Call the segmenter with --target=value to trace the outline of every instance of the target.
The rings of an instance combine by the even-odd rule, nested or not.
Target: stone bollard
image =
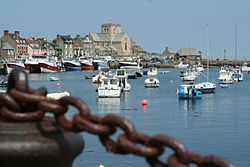
[[[43,114],[41,118],[35,120],[29,119],[25,120],[26,115],[34,113],[31,109],[37,110],[35,105],[29,107],[25,102],[19,102],[8,95],[12,88],[19,89],[26,89],[28,84],[26,83],[27,75],[24,71],[14,69],[10,75],[9,80],[7,93],[0,96],[0,161],[0,166],[3,167],[71,167],[74,159],[80,154],[84,146],[84,141],[80,134],[68,131],[57,124],[53,117],[45,117]],[[46,95],[44,92],[40,94]],[[10,105],[12,101],[14,103]],[[27,90],[27,92],[31,90]]]
[[[12,122],[8,122],[0,121],[0,161],[1,167],[71,167],[72,163],[76,156],[82,151],[84,143],[80,134],[76,134],[72,132],[66,131],[56,124],[54,120],[49,119],[36,122],[18,123]]]

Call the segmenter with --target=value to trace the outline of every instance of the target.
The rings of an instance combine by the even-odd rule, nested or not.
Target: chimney
[[[14,35],[17,37],[19,37],[20,34],[19,31],[14,31]]]
[[[9,30],[4,30],[3,32],[5,36],[9,35]]]

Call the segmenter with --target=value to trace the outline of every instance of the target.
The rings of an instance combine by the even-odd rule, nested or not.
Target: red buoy
[[[56,86],[59,87],[60,87],[60,83],[57,83]]]
[[[142,106],[146,106],[148,103],[148,101],[146,100],[142,100],[141,103]]]

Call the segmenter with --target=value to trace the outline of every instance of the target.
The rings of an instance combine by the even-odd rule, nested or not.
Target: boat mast
[[[209,57],[210,43],[210,39],[209,28],[209,24],[206,25],[207,35],[207,49],[206,50],[207,54],[206,52],[207,56],[207,83],[209,79]]]
[[[237,57],[237,25],[235,25],[235,68],[237,64],[236,65]]]

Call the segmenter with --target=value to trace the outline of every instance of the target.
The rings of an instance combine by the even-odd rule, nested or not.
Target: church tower
[[[106,34],[107,34],[110,40],[112,40],[117,34],[122,33],[121,26],[120,24],[106,23],[108,24],[102,24],[101,29],[101,33]]]

